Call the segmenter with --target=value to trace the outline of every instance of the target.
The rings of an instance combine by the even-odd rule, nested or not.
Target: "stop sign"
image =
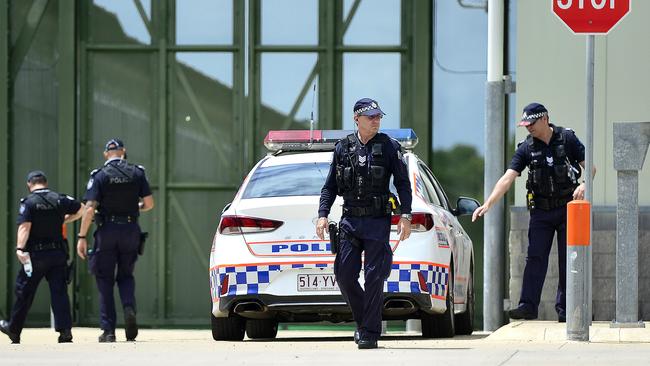
[[[607,34],[630,10],[630,0],[553,0],[552,10],[574,33],[581,34]]]

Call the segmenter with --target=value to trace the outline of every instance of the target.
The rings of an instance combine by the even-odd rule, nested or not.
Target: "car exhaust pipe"
[[[384,305],[384,309],[391,309],[408,310],[415,309],[415,307],[412,301],[404,299],[389,299]]]
[[[237,304],[236,304],[233,310],[233,312],[239,315],[243,315],[253,313],[260,313],[265,311],[261,304],[257,302],[241,302]]]
[[[417,308],[411,300],[403,299],[388,299],[384,304],[384,308],[383,313],[387,315],[398,316],[410,314],[416,312]]]

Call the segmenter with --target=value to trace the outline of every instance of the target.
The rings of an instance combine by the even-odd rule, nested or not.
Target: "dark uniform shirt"
[[[571,162],[582,162],[585,158],[585,148],[572,130],[565,128],[565,148],[566,154]],[[520,142],[512,159],[509,168],[516,171],[521,174],[524,169],[530,165],[532,158],[529,144],[525,141]],[[533,139],[542,146],[542,154],[545,156],[548,166],[553,166],[553,157],[551,145],[557,137],[554,132],[548,145],[542,141],[535,138]],[[553,128],[556,126],[552,124],[548,124]]]
[[[102,202],[105,198],[106,190],[110,178],[102,168],[93,172],[87,186],[87,190],[83,200],[90,201],[97,201],[99,204],[98,210],[102,214],[139,216],[138,200],[132,200],[127,197],[122,196],[118,196],[118,199],[123,199],[127,201],[116,204],[120,207],[116,212],[108,212],[107,206],[102,207]],[[137,187],[137,196],[141,198],[152,194],[144,170],[143,166],[136,166],[134,173],[132,184]],[[122,160],[119,158],[113,158],[105,162],[104,166],[111,164],[117,164]]]
[[[17,222],[18,225],[27,222],[32,222],[28,242],[45,241],[63,241],[62,226],[66,215],[76,213],[82,205],[72,197],[66,195],[55,193],[47,189],[39,189],[32,192],[30,196],[21,200]]]
[[[405,214],[411,213],[411,206],[412,200],[411,189],[406,162],[406,158],[402,155],[400,143],[389,137],[389,143],[385,143],[383,149],[383,154],[387,157],[386,161],[388,174],[393,174],[393,184],[397,191],[401,205],[401,212]],[[336,146],[330,170],[323,188],[321,192],[321,196],[319,208],[319,217],[327,217],[331,207],[335,200],[337,195],[336,169],[338,157],[349,153],[344,150],[343,144],[339,143]],[[368,170],[371,163],[372,154],[367,151],[377,137],[377,134],[365,145],[360,142],[357,135],[355,133],[356,142],[359,147],[356,151],[360,158],[359,161],[364,161]]]

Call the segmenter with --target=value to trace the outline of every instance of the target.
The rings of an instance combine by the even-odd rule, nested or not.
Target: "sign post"
[[[630,0],[552,0],[552,10],[574,34],[586,34],[586,49],[586,142],[584,178],[585,184],[585,199],[593,206],[592,200],[593,142],[594,96],[594,73],[595,35],[607,35],[630,11]],[[568,291],[566,305],[567,329],[567,340],[588,341],[592,314],[592,251],[590,243],[586,243],[586,250],[580,250],[579,246],[567,245],[567,288],[586,288],[586,291]],[[588,237],[591,242],[592,221],[593,216],[590,210],[589,215],[590,224]],[[585,314],[580,309],[587,309]]]

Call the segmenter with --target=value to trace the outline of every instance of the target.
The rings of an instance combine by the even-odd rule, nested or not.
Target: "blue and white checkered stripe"
[[[333,274],[333,263],[319,263],[317,264],[282,264],[247,266],[233,266],[221,267],[212,269],[210,276],[212,296],[215,300],[221,293],[221,285],[227,275],[229,278],[227,291],[225,296],[258,294],[264,292],[266,288],[280,272],[297,268],[330,268]],[[448,268],[431,264],[417,264],[401,263],[392,265],[391,273],[384,285],[384,292],[419,293],[428,293],[434,296],[445,297],[449,273]],[[419,284],[418,272],[422,273],[427,285],[427,291],[422,291]]]
[[[385,292],[394,293],[428,293],[433,296],[442,297],[446,296],[446,288],[448,281],[449,272],[448,268],[431,264],[417,264],[401,263],[392,265],[391,273],[385,284]],[[427,292],[421,289],[417,273],[421,273],[427,286]]]

